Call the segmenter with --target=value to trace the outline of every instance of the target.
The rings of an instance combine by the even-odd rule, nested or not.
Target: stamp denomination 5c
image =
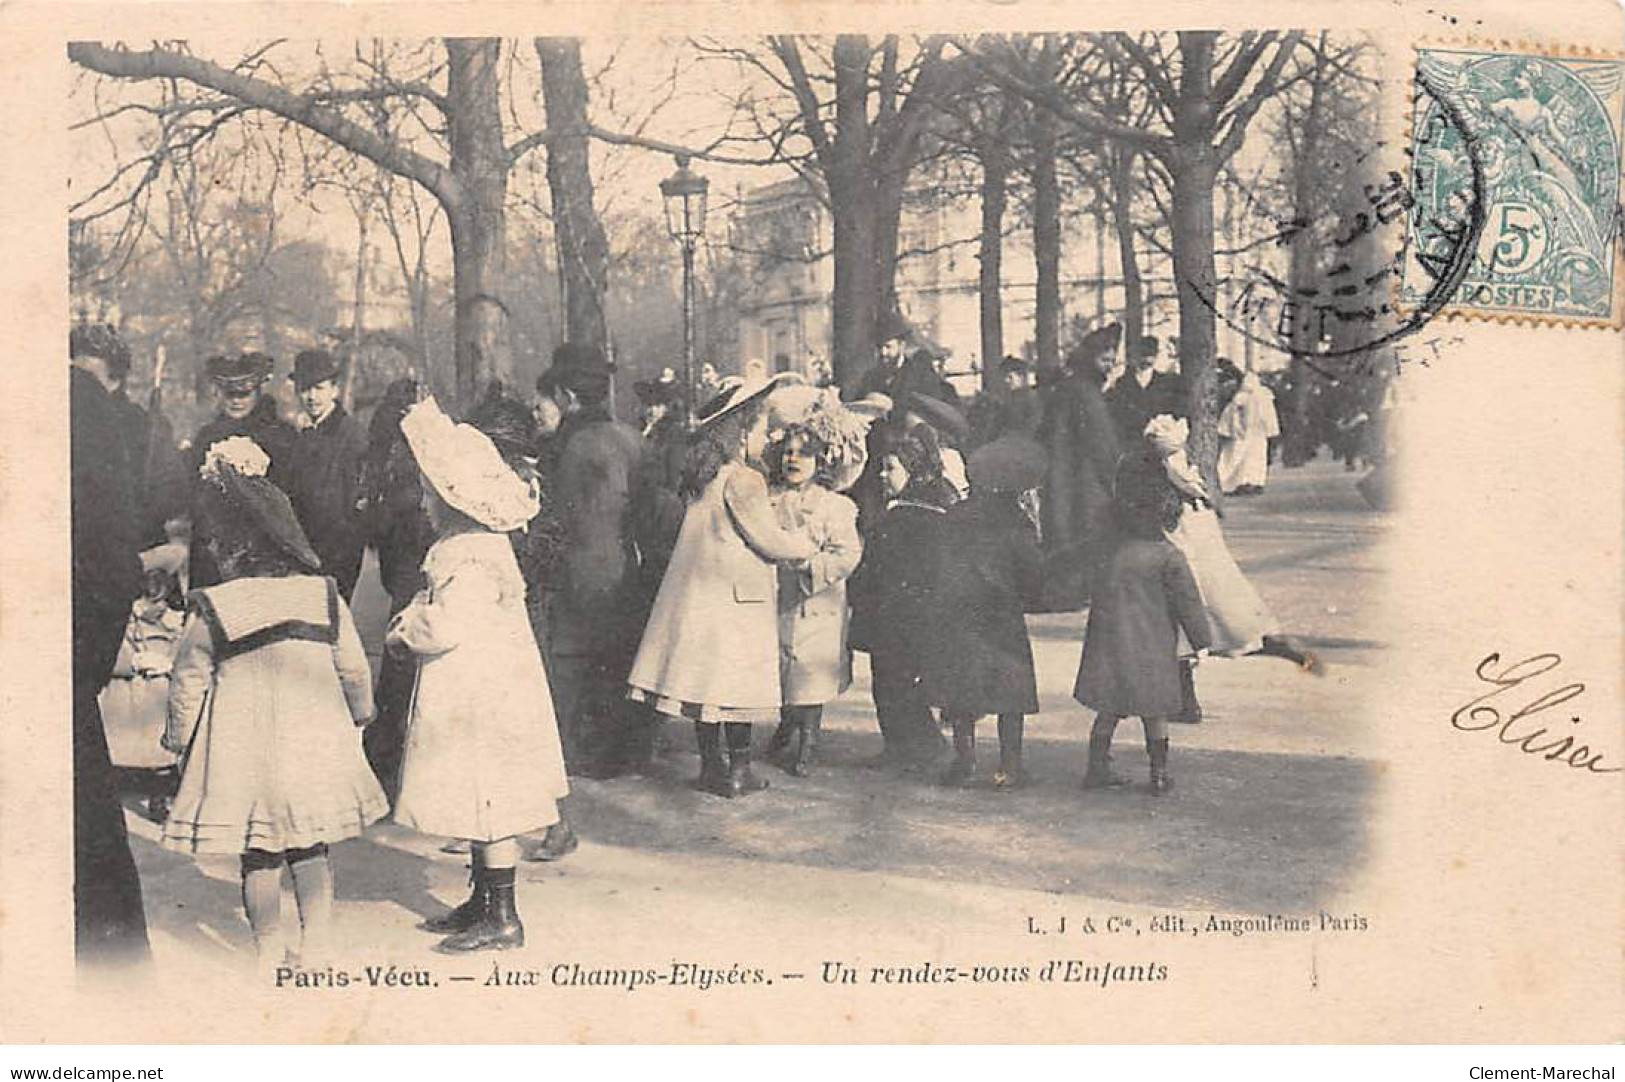
[[[1417,79],[1428,92],[1417,95],[1411,141],[1415,213],[1411,215],[1400,292],[1401,305],[1416,307],[1433,287],[1464,229],[1467,210],[1473,204],[1475,163],[1483,192],[1484,222],[1468,272],[1442,313],[1469,316],[1527,318],[1570,324],[1619,325],[1622,311],[1616,262],[1621,130],[1625,117],[1625,60],[1465,49],[1419,48]]]

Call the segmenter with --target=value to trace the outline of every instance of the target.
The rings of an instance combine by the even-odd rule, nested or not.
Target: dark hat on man
[[[673,406],[681,401],[681,385],[674,371],[669,368],[664,368],[657,379],[638,381],[634,383],[634,390],[639,400],[645,406],[664,405]]]
[[[877,327],[876,340],[877,345],[896,340],[900,340],[906,343],[913,343],[916,339],[915,329],[903,315],[894,309],[881,317]]]
[[[1087,334],[1070,352],[1066,361],[1067,368],[1075,368],[1082,364],[1093,361],[1097,357],[1115,352],[1122,336],[1121,324],[1111,323]]]
[[[93,324],[81,323],[70,329],[69,344],[70,360],[77,357],[96,357],[105,362],[111,375],[117,380],[127,374],[131,364],[131,352],[111,325],[104,323]]]
[[[1142,359],[1148,357],[1155,357],[1159,351],[1160,343],[1157,336],[1141,336],[1132,345],[1130,351],[1132,359]]]
[[[536,386],[543,394],[549,394],[561,387],[587,399],[601,399],[607,395],[610,384],[612,369],[601,350],[589,345],[567,342],[554,349],[551,367],[538,378]]]
[[[274,366],[273,358],[263,353],[248,351],[235,356],[215,355],[206,360],[206,371],[212,382],[226,390],[257,390],[269,377]]]
[[[290,377],[296,388],[301,391],[315,384],[328,380],[335,380],[339,377],[341,369],[339,362],[326,350],[318,349],[308,349],[297,354]]]
[[[998,369],[1001,374],[1008,374],[1013,373],[1025,376],[1032,369],[1028,362],[1018,357],[1011,355],[1007,355],[998,362]]]

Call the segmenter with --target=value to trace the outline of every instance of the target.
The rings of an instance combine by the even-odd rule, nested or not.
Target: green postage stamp
[[[1473,244],[1473,255],[1441,313],[1533,319],[1565,323],[1618,325],[1622,316],[1615,253],[1618,242],[1621,126],[1625,121],[1625,61],[1610,58],[1566,57],[1471,49],[1419,48],[1411,143],[1415,206],[1411,215],[1399,294],[1402,306],[1418,308],[1449,268],[1460,268],[1459,245]]]

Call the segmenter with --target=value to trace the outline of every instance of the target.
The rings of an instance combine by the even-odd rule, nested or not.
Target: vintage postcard
[[[1625,1038],[1625,728],[1621,714],[1624,20],[1614,4],[1260,3],[1222,11],[1181,3],[14,5],[4,8],[6,299],[16,333],[1,458],[0,1034],[11,1043],[1613,1043]]]

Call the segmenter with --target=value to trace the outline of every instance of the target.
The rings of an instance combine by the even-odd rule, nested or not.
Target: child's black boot
[[[1031,778],[1024,767],[1023,758],[1024,714],[1001,714],[998,718],[998,732],[1000,743],[1000,766],[994,777],[995,787],[1002,789],[1012,789],[1023,788],[1031,784]]]
[[[522,947],[525,941],[524,929],[517,912],[515,894],[515,870],[511,867],[486,869],[487,903],[481,917],[469,928],[442,941],[439,948],[444,951],[462,953],[486,950],[504,950]]]
[[[955,718],[951,720],[953,734],[954,760],[940,778],[940,783],[946,786],[959,787],[970,785],[974,781],[975,769],[975,718]]]
[[[1150,764],[1150,791],[1156,795],[1164,795],[1173,788],[1173,780],[1168,772],[1168,762],[1171,740],[1165,737],[1149,741],[1147,747]]]
[[[739,797],[769,788],[769,783],[764,779],[757,777],[751,769],[751,726],[747,723],[727,723],[726,730],[729,762],[727,784],[729,797]]]
[[[485,914],[488,903],[488,888],[485,871],[476,849],[472,857],[470,874],[471,894],[466,900],[443,915],[425,920],[420,926],[425,931],[443,935],[463,932],[474,926]]]
[[[1087,790],[1124,787],[1130,784],[1130,780],[1113,771],[1110,753],[1112,733],[1095,733],[1090,736],[1088,767],[1081,786]]]
[[[822,709],[814,706],[801,719],[799,724],[800,738],[795,757],[787,769],[790,774],[799,777],[806,777],[811,773],[812,763],[821,725]]]
[[[694,788],[722,796],[732,796],[728,782],[728,764],[723,755],[721,725],[695,722],[695,730],[701,761],[700,773],[694,784]]]

